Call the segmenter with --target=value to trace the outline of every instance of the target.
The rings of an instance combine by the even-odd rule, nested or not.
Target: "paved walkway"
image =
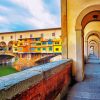
[[[94,55],[90,55],[88,61],[88,62],[85,67],[85,73],[86,77],[84,81],[76,84],[76,85],[72,87],[71,91],[69,92],[67,100],[100,100],[100,62]]]

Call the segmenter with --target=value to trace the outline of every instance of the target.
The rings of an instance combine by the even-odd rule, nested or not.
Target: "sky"
[[[29,30],[40,29],[50,28],[59,27],[61,26],[61,13],[60,0],[0,0],[0,32],[4,32],[17,31]]]

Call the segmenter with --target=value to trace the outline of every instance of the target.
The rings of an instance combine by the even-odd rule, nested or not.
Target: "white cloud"
[[[8,11],[11,10],[7,7],[0,5],[0,12]]]
[[[23,16],[20,15],[21,20],[22,18],[21,22],[23,19],[23,22],[28,24],[29,25],[34,26],[38,28],[56,27],[58,26],[57,17],[58,16],[56,16],[52,14],[51,14],[49,10],[45,8],[45,2],[44,4],[43,0],[9,0],[13,3],[14,3],[19,6],[23,8],[28,12],[26,13],[30,15],[30,17],[28,16],[29,17],[25,16],[21,15]]]
[[[6,17],[2,16],[0,16],[0,24],[9,24],[9,22]]]
[[[60,8],[61,6],[61,0],[54,0],[56,5],[58,5],[56,6]]]
[[[60,21],[59,23],[60,17],[58,13],[58,15],[54,14],[51,14],[53,13],[49,10],[52,8],[53,10],[57,9],[58,11],[58,6],[59,8],[60,4],[59,0],[54,0],[54,2],[52,2],[54,7],[53,9],[52,7],[50,9],[47,7],[49,4],[45,5],[47,4],[43,1],[45,0],[8,0],[9,4],[13,5],[12,6],[2,5],[0,5],[0,32],[3,31],[1,32],[10,31],[17,31],[19,29],[24,30],[20,28],[20,26],[23,27],[25,26],[27,28],[26,31],[29,27],[29,29],[37,29],[42,28],[59,27],[60,25]],[[51,3],[50,6],[52,6],[52,5]]]
[[[6,17],[0,16],[0,32],[6,32],[10,31],[9,32],[13,30],[10,28],[10,24]]]

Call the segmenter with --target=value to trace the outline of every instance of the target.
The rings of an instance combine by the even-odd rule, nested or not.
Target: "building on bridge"
[[[49,28],[51,29],[46,29],[32,30],[22,31],[14,32],[10,32],[0,33],[0,50],[5,50],[12,51],[12,47],[13,43],[14,41],[14,43],[18,41],[20,42],[19,45],[22,44],[23,44],[24,40],[25,42],[27,37],[28,42],[27,40],[27,44],[31,39],[30,38],[35,38],[33,39],[37,38],[36,42],[37,40],[38,42],[38,38],[43,37],[47,39],[51,39],[58,38],[61,36],[61,28]],[[29,38],[29,41],[28,39]],[[21,40],[23,41],[20,41]]]
[[[32,56],[33,53],[33,57],[35,55],[45,54],[49,53],[48,54],[54,53],[57,54],[61,54],[62,50],[61,34],[61,28],[50,28],[52,29],[48,29],[32,30],[26,31],[14,32],[10,32],[0,33],[0,39],[1,37],[0,44],[0,51],[10,52],[13,53],[17,54],[17,56],[21,57],[25,57],[25,56],[29,57],[30,52]]]
[[[60,37],[59,38],[51,39],[37,38],[32,38],[18,39],[17,43],[15,42],[14,42],[12,47],[13,49],[13,51],[11,52],[16,53],[62,53],[62,41]]]

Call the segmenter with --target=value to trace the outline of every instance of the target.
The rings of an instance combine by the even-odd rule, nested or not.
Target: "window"
[[[38,48],[38,51],[40,51],[40,48]]]
[[[10,36],[11,39],[13,39],[13,36]]]
[[[52,36],[55,36],[55,33],[52,33]]]
[[[17,43],[14,45],[17,46]]]
[[[2,35],[1,39],[4,40],[4,37]]]
[[[31,40],[35,41],[35,38],[34,38]]]
[[[59,48],[56,48],[56,51],[59,51]]]
[[[17,48],[15,48],[15,51],[17,51]]]
[[[52,47],[49,47],[49,50],[52,51]]]
[[[47,44],[45,43],[47,42],[42,42],[43,45]]]
[[[21,42],[20,45],[23,45]]]
[[[19,48],[20,51],[22,51],[22,48]]]
[[[35,46],[36,44],[37,43],[32,43],[31,46]]]
[[[41,45],[41,43],[36,43],[36,45]]]
[[[48,41],[48,44],[52,44],[53,42],[52,41]]]
[[[34,40],[39,41],[40,41],[40,38],[37,38]]]
[[[55,42],[55,44],[59,44],[59,42]]]
[[[46,50],[46,48],[43,48],[43,50]]]
[[[27,41],[27,39],[24,40]]]
[[[20,35],[20,39],[22,39],[22,35]]]
[[[31,48],[31,50],[35,50],[35,48]]]
[[[34,37],[32,36],[34,35],[30,34],[30,38]]]
[[[41,37],[44,37],[44,34],[42,32]]]

